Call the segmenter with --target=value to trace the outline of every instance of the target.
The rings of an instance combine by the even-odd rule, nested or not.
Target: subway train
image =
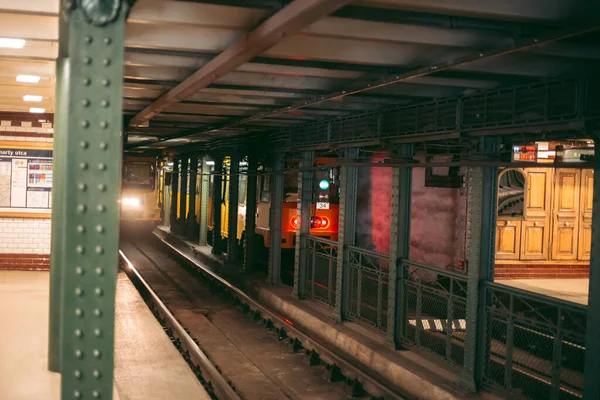
[[[332,240],[338,239],[339,188],[338,176],[336,168],[327,168],[325,160],[317,160],[316,165],[322,164],[322,169],[315,171],[314,180],[314,196],[311,207],[310,235],[321,237]],[[217,194],[217,198],[222,202],[220,238],[226,241],[229,235],[228,229],[229,207],[229,191],[231,179],[239,179],[239,188],[237,212],[237,229],[236,236],[239,246],[243,248],[246,235],[245,229],[246,221],[247,195],[247,187],[248,175],[242,171],[238,177],[229,175],[230,167],[230,158],[225,158],[223,168],[224,173],[221,193]],[[301,221],[297,215],[298,198],[298,170],[292,170],[284,175],[284,200],[282,206],[282,234],[280,247],[283,251],[294,249],[296,244],[296,230]],[[273,177],[266,169],[259,167],[257,186],[257,208],[256,217],[255,242],[258,248],[268,249],[270,245],[270,230],[271,186]],[[214,236],[214,219],[212,203],[215,199],[215,194],[212,190],[211,182],[208,217],[208,227],[211,240]],[[240,170],[244,171],[245,162],[240,161]]]
[[[122,185],[120,203],[120,218],[122,224],[150,226],[161,218],[161,211],[158,201],[158,193],[159,185],[157,181],[157,162],[156,157],[130,156],[126,155],[123,160],[122,173]]]

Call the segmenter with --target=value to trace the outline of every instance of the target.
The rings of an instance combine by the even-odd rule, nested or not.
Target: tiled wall
[[[47,269],[49,265],[50,243],[50,218],[6,218],[0,217],[0,269]],[[54,129],[52,123],[48,122],[15,121],[0,119],[0,142],[7,141],[36,142],[52,142]]]

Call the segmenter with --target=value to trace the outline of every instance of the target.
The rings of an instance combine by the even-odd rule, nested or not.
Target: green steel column
[[[191,236],[195,237],[196,231],[196,187],[198,167],[198,157],[190,157],[189,174],[189,210],[188,217],[186,221],[186,236]]]
[[[307,259],[306,254],[307,250],[306,241],[306,236],[310,234],[310,228],[311,210],[313,191],[313,166],[314,152],[310,151],[302,152],[299,177],[298,188],[300,199],[298,203],[298,212],[300,219],[300,223],[296,233],[295,263],[294,274],[294,287],[292,295],[295,298],[304,298],[306,287],[306,279]]]
[[[187,213],[186,212],[187,199],[188,189],[188,170],[189,160],[187,156],[181,159],[180,176],[180,187],[179,210],[179,218],[177,221],[178,233],[183,233],[184,224],[185,222]]]
[[[61,335],[61,304],[64,255],[64,234],[65,230],[64,219],[66,203],[64,193],[64,179],[55,179],[53,183],[52,200],[51,251],[50,260],[49,337],[48,370],[60,373]],[[66,128],[68,115],[69,63],[67,56],[68,36],[64,36],[68,27],[62,20],[60,25],[61,49],[56,67],[56,98],[55,129],[53,145],[53,168],[55,176],[64,176],[65,172],[64,167],[68,133]]]
[[[257,203],[257,175],[258,159],[256,155],[252,154],[247,156],[248,162],[247,191],[246,189],[246,222],[245,226],[244,261],[245,270],[252,270],[255,264],[256,250],[256,246],[257,244],[255,239]]]
[[[600,168],[594,169],[593,207],[592,226],[591,255],[589,271],[589,290],[587,324],[585,361],[584,380],[584,399],[600,399],[600,381],[598,378],[600,375]],[[595,153],[597,158],[600,153],[600,142],[597,138],[595,146]]]
[[[200,211],[199,228],[200,232],[199,237],[199,244],[205,246],[208,242],[207,238],[208,230],[208,214],[210,174],[210,166],[206,164],[207,157],[203,157],[205,158],[200,159],[201,165],[201,186],[200,197],[201,195],[200,204]]]
[[[67,121],[68,138],[63,169],[55,181],[64,180],[66,205],[64,225],[65,229],[62,313],[61,358],[61,395],[63,399],[112,399],[113,385],[114,321],[116,282],[118,265],[119,219],[119,201],[121,187],[123,59],[124,47],[124,33],[127,3],[102,1],[100,5],[88,2],[61,2],[62,8],[59,18],[66,18],[68,23],[70,72],[69,77]],[[58,110],[58,116],[63,115],[64,111]]]
[[[349,298],[349,286],[348,265],[349,251],[346,245],[355,245],[355,240],[357,189],[358,168],[355,166],[342,166],[340,173],[340,194],[338,236],[338,251],[336,281],[336,289],[335,314],[339,321],[346,319],[346,315]],[[359,152],[359,148],[349,148],[345,150],[345,157],[349,158],[358,157]]]
[[[467,275],[467,304],[464,366],[460,380],[460,384],[471,392],[476,392],[480,387],[485,354],[486,336],[485,293],[481,288],[484,281],[491,280],[493,276],[495,236],[496,204],[498,169],[494,167],[475,167],[470,170],[468,189],[468,196],[467,255],[468,266]],[[486,137],[481,144],[482,150],[489,154],[493,154],[498,148],[498,139],[494,137]]]
[[[213,200],[212,204],[213,208],[213,247],[212,252],[216,255],[222,254],[223,248],[221,233],[221,213],[223,198],[222,188],[223,160],[223,155],[217,155],[213,158],[214,160],[213,193]]]
[[[179,191],[179,159],[174,159],[171,179],[171,187],[170,220],[170,227],[173,232],[176,225],[178,204],[177,200]]]
[[[285,153],[277,153],[273,155],[273,167],[274,174],[271,187],[270,222],[269,263],[269,270],[268,281],[274,285],[281,285],[281,251],[282,229],[282,212],[284,193],[284,171]]]
[[[398,347],[406,325],[405,300],[403,287],[397,287],[398,274],[400,265],[399,260],[409,258],[411,217],[412,179],[412,168],[404,167],[394,167],[392,174],[391,212],[390,245],[390,258],[389,271],[387,320],[388,324],[386,338],[388,343]],[[400,147],[397,155],[408,160],[413,156],[413,144],[405,144]]]
[[[235,262],[237,259],[237,249],[238,245],[237,236],[238,208],[239,180],[239,173],[240,169],[239,167],[240,159],[239,155],[231,155],[230,160],[229,186],[228,209],[229,207],[228,219],[228,242],[227,257],[230,262]]]

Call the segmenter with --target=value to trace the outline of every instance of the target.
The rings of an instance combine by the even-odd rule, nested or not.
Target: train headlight
[[[122,204],[126,206],[138,207],[142,204],[141,203],[139,198],[123,198],[122,200]]]

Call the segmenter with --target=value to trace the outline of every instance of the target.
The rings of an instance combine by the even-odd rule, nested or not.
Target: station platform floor
[[[505,285],[528,291],[584,305],[588,305],[589,279],[513,279],[511,280],[495,280],[495,282]]]
[[[113,396],[115,400],[211,399],[202,386],[125,274],[121,272],[117,281],[115,355],[115,373]],[[47,365],[49,306],[49,271],[0,271],[0,319],[2,326],[0,333],[0,400],[23,400],[27,399],[46,400],[60,399],[60,374],[48,372]]]

